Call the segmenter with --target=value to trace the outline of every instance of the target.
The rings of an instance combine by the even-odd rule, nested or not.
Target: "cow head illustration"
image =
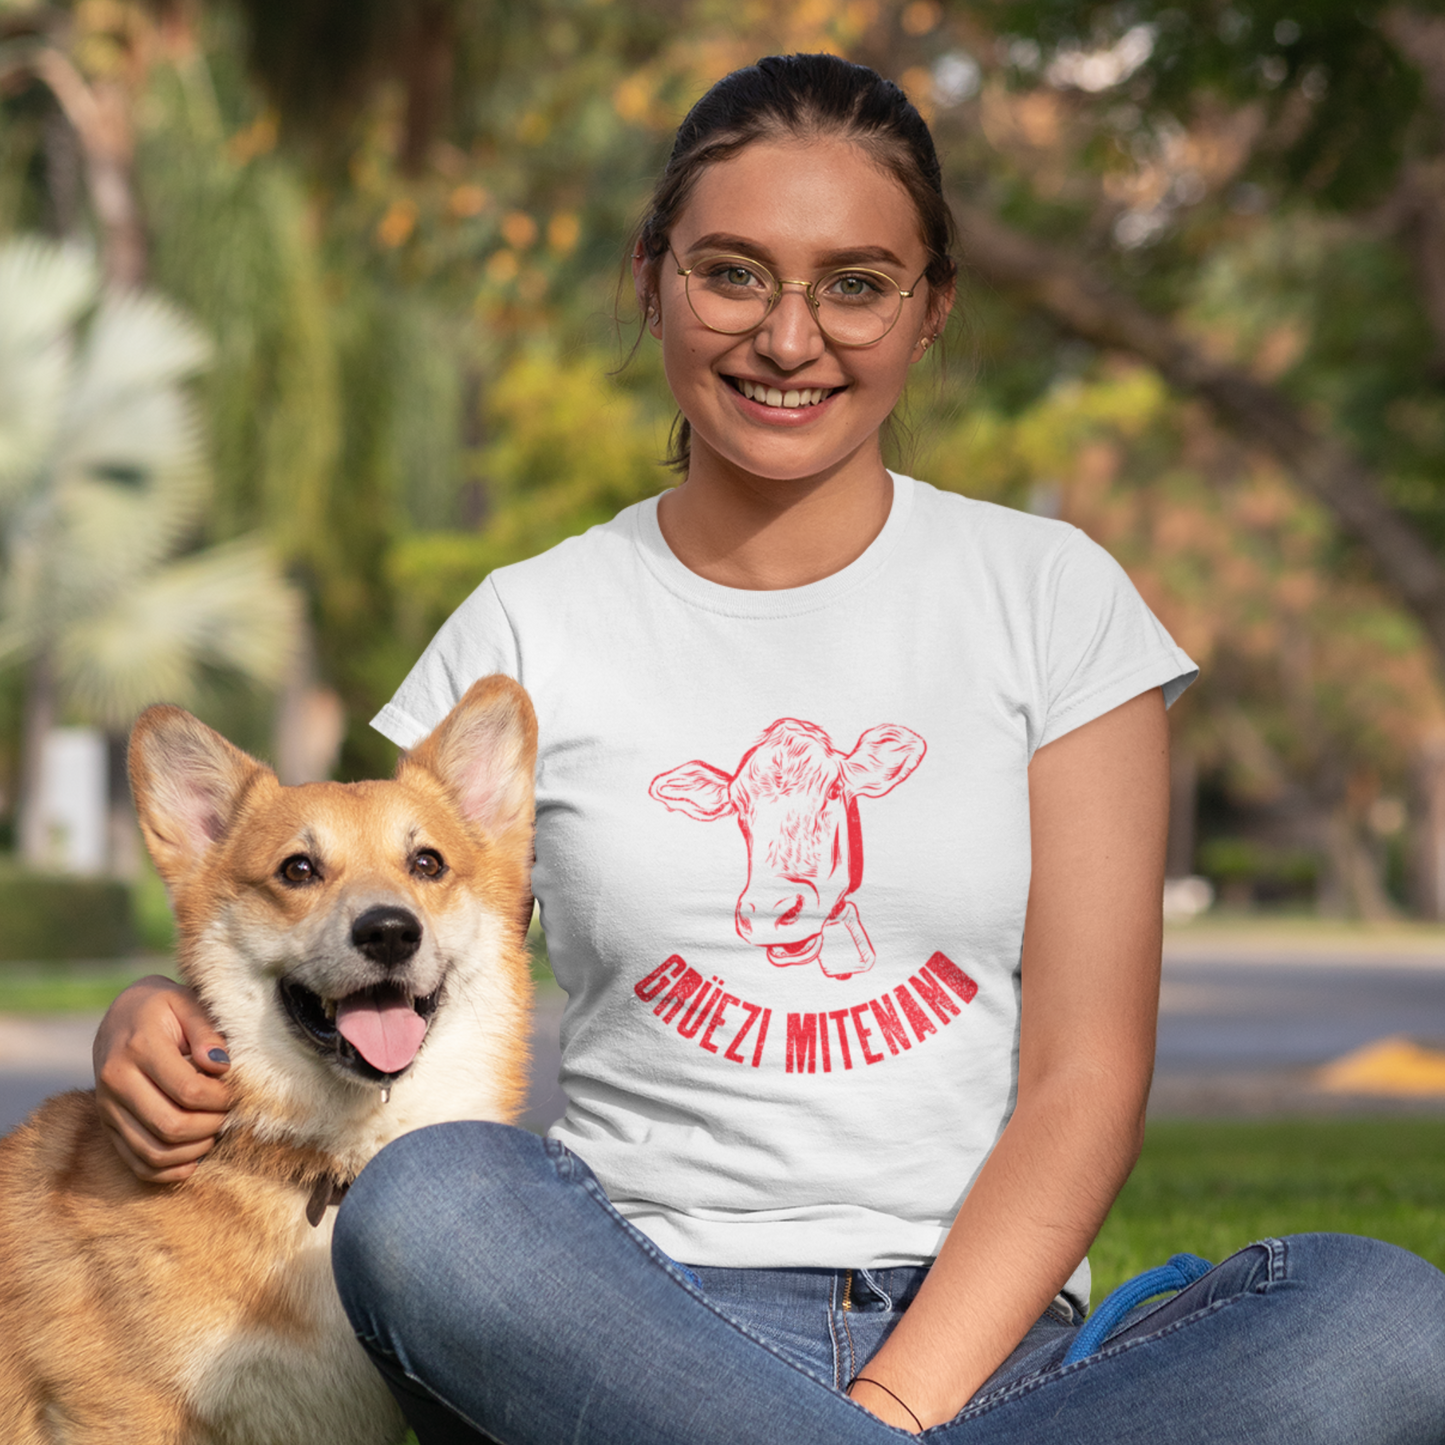
[[[648,794],[671,809],[703,822],[735,815],[748,849],[748,874],[735,909],[735,928],[744,941],[766,950],[769,961],[778,966],[818,963],[826,975],[844,978],[873,966],[874,951],[851,896],[863,880],[863,851],[858,799],[883,796],[905,780],[920,764],[927,746],[919,734],[892,724],[865,730],[850,754],[836,750],[826,732],[809,722],[785,718],[772,724],[731,775],[702,761],[687,762],[653,778]],[[849,935],[849,947],[824,953],[825,935],[840,928]]]

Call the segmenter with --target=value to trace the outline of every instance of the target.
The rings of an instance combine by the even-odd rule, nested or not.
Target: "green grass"
[[[175,974],[173,961],[165,956],[120,959],[104,963],[0,964],[0,1012],[42,1014],[104,1010],[119,992],[136,979],[154,973]]]
[[[1288,1233],[1332,1231],[1372,1236],[1404,1246],[1445,1269],[1445,1117],[1262,1121],[1163,1121],[1149,1126],[1143,1154],[1090,1253],[1096,1301],[1123,1280],[1184,1250],[1217,1262],[1255,1238]]]

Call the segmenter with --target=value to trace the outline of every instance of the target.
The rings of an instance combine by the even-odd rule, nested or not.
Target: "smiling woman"
[[[562,1028],[567,1113],[545,1142],[503,1126],[460,1124],[408,1134],[366,1167],[339,1213],[333,1266],[350,1320],[423,1442],[878,1445],[926,1427],[946,1445],[1014,1445],[1067,1431],[1075,1442],[1440,1442],[1445,1421],[1445,1277],[1402,1250],[1329,1236],[1267,1241],[1206,1272],[1167,1306],[1126,1316],[1101,1352],[1068,1364],[1090,1291],[1086,1251],[1139,1152],[1156,1025],[1168,780],[1166,708],[1195,674],[1111,558],[1071,526],[944,494],[884,467],[879,432],[953,305],[952,231],[929,131],[896,85],[833,56],[770,57],[717,83],[686,118],[632,249],[636,290],[680,411],[676,488],[537,558],[492,573],[444,626],[375,725],[405,748],[423,738],[473,677],[497,671],[526,682],[540,717],[534,891],[567,1007]],[[132,1076],[124,1118],[153,1120],[169,1027],[196,1025],[183,995],[171,995],[168,1016],[138,1029],[110,1077]],[[208,1147],[211,1115],[175,1145],[156,1137],[140,1151],[153,1170],[183,1169]]]
[[[658,516],[670,546],[685,563],[716,581],[730,581],[694,564],[689,539],[713,531],[712,518],[721,510],[733,511],[740,491],[780,513],[798,506],[804,492],[818,516],[837,515],[841,498],[871,497],[881,531],[892,489],[881,455],[879,429],[896,404],[910,368],[946,321],[953,293],[924,287],[906,304],[900,293],[925,272],[928,256],[906,191],[861,148],[845,138],[822,137],[812,140],[759,141],[702,172],[669,243],[685,269],[638,265],[639,295],[652,314],[650,330],[661,341],[667,382],[691,428],[687,481],[664,500]],[[821,323],[849,305],[812,290],[815,283],[868,285],[862,269],[833,274],[841,258],[877,267],[893,293],[886,322],[859,310],[873,336],[867,343],[831,339]],[[762,262],[755,273],[737,258],[713,259],[724,238],[730,250]],[[743,320],[754,308],[761,313],[745,327],[721,329],[714,318]],[[840,555],[819,560],[831,573],[854,558]],[[854,534],[850,545],[859,553],[874,537]],[[876,281],[866,294],[883,299],[885,287]],[[776,288],[766,267],[789,279]],[[815,579],[804,576],[785,579],[788,586]],[[700,265],[704,286],[693,285]],[[819,398],[804,405],[805,390]],[[696,293],[708,298],[699,312]]]
[[[662,342],[665,373],[684,419],[677,461],[687,467],[685,484],[663,498],[657,518],[670,549],[692,572],[724,585],[749,588],[795,587],[831,575],[855,560],[880,533],[891,506],[891,483],[882,460],[880,428],[897,403],[911,365],[922,359],[946,323],[954,295],[950,221],[938,195],[922,210],[914,195],[922,168],[906,138],[824,126],[817,118],[800,130],[775,127],[726,143],[711,134],[689,152],[680,143],[634,249],[634,279],[651,334]],[[775,528],[785,516],[789,542],[781,548]]]

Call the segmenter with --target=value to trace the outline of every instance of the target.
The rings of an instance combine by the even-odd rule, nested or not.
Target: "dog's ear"
[[[162,877],[170,885],[185,875],[204,853],[227,834],[242,796],[262,777],[274,777],[268,768],[237,748],[184,710],[171,706],[154,706],[143,711],[132,732],[129,751],[129,773],[137,814],[148,849]]]
[[[526,691],[513,679],[497,674],[476,681],[448,715],[431,734],[407,754],[401,768],[422,767],[440,779],[452,793],[463,816],[491,836],[530,845],[533,816],[537,731],[535,712]]]

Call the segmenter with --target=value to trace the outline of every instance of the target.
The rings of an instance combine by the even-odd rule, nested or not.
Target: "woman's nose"
[[[821,355],[827,344],[801,283],[785,282],[781,293],[773,309],[755,335],[755,343],[760,351],[785,370],[790,370]]]

